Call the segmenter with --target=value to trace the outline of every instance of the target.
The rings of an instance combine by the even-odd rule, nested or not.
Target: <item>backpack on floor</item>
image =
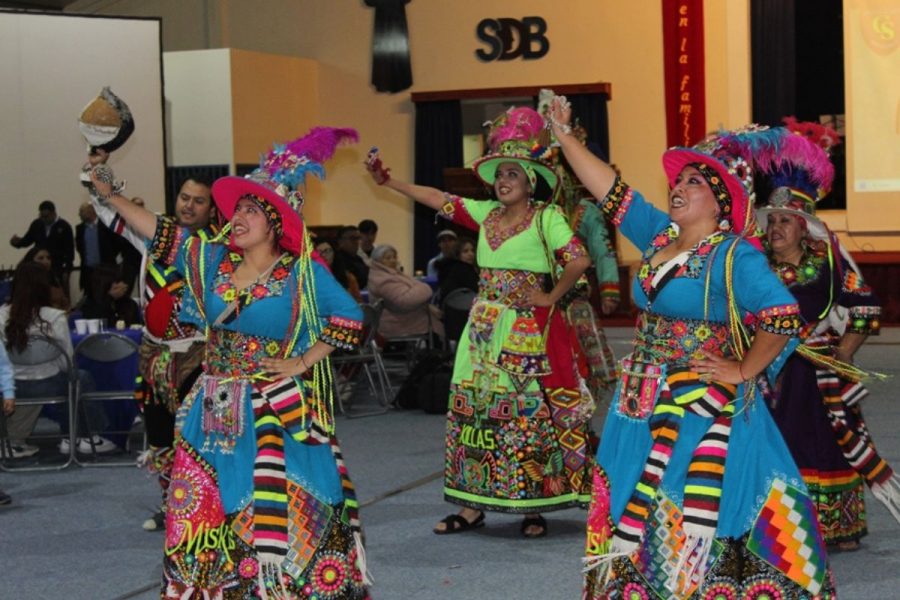
[[[405,380],[400,387],[395,397],[394,404],[400,408],[407,409],[413,409],[422,407],[420,389],[421,384],[432,374],[442,370],[452,372],[452,356],[443,350],[426,350],[419,353],[419,357]],[[447,391],[444,395],[442,412],[446,409],[449,387],[448,382]]]

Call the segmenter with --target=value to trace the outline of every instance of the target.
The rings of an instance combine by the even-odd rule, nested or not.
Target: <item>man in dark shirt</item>
[[[24,236],[13,235],[10,240],[10,244],[18,248],[25,248],[36,244],[46,247],[50,253],[53,264],[53,270],[59,278],[64,290],[68,292],[68,283],[74,257],[74,244],[72,226],[63,219],[58,217],[54,203],[49,200],[45,200],[39,204],[39,218],[34,220]]]
[[[359,285],[360,289],[364,289],[367,285],[369,268],[358,254],[360,247],[361,234],[356,226],[346,226],[338,229],[336,254],[348,271],[353,274]]]
[[[76,248],[80,258],[80,270],[79,285],[83,292],[87,292],[91,283],[91,276],[94,268],[102,264],[115,265],[120,249],[119,238],[98,220],[96,212],[91,203],[83,203],[79,209],[79,216],[82,222],[76,225],[75,238]]]

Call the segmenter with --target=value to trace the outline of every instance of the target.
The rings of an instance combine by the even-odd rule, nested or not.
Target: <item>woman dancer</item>
[[[564,98],[556,98],[550,110],[553,129],[571,166],[611,221],[644,253],[632,293],[640,313],[634,352],[622,362],[622,373],[601,438],[596,475],[588,524],[586,598],[625,597],[705,598],[756,597],[812,598],[831,597],[833,588],[811,502],[799,473],[757,390],[754,382],[799,328],[798,305],[770,270],[763,254],[738,236],[751,229],[752,181],[747,163],[731,153],[730,146],[752,138],[755,130],[709,139],[694,149],[676,148],[664,153],[663,164],[671,185],[668,214],[656,209],[570,134],[571,110]],[[751,342],[740,328],[747,313],[756,316],[757,332]]]
[[[758,211],[759,223],[766,230],[767,248],[772,267],[797,300],[805,323],[800,335],[804,343],[788,358],[777,385],[771,409],[812,496],[825,542],[842,550],[856,550],[860,539],[867,534],[864,497],[865,483],[899,520],[900,488],[890,466],[878,454],[863,420],[860,402],[869,392],[858,382],[861,373],[850,367],[855,353],[869,335],[878,334],[881,307],[871,289],[864,282],[855,265],[823,222],[815,216],[815,203],[829,192],[834,171],[826,151],[807,136],[788,133],[784,150],[758,162],[762,170],[771,174],[772,191],[766,205]],[[839,139],[836,133],[817,124],[789,122],[789,129],[812,128],[818,141],[829,146]],[[838,321],[842,334],[833,326]]]
[[[485,510],[525,514],[520,531],[526,538],[547,535],[547,525],[540,513],[586,503],[589,468],[588,425],[576,409],[591,401],[574,362],[569,330],[555,304],[589,266],[586,252],[557,209],[532,200],[541,179],[548,192],[557,186],[557,176],[540,157],[550,149],[537,147],[534,140],[543,127],[543,120],[533,109],[513,109],[495,123],[489,141],[492,152],[475,163],[475,174],[493,189],[498,200],[477,201],[449,195],[439,190],[393,180],[376,155],[372,154],[367,165],[375,181],[440,212],[443,217],[474,230],[479,229],[477,261],[482,273],[478,295],[459,343],[450,391],[445,462],[445,499],[464,508],[457,514],[451,514],[435,526],[435,534],[451,534],[483,526]],[[563,266],[559,279],[546,285],[559,261]]]
[[[175,463],[167,502],[163,597],[366,598],[364,558],[359,531],[358,506],[334,436],[330,402],[331,384],[327,355],[337,347],[350,348],[359,342],[361,310],[320,263],[310,259],[311,244],[299,212],[302,196],[289,190],[302,183],[307,171],[322,175],[321,162],[329,158],[341,139],[356,139],[356,131],[319,128],[269,154],[251,178],[223,177],[212,186],[218,207],[231,224],[227,231],[209,243],[134,204],[91,176],[97,190],[149,244],[151,254],[183,272],[188,290],[182,316],[206,329],[208,337],[204,371],[178,414]]]

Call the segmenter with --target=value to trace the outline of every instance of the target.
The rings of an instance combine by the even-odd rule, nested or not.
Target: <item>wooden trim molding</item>
[[[412,92],[411,99],[414,103],[435,101],[493,99],[516,97],[530,97],[537,96],[541,89],[553,89],[555,93],[562,95],[587,94],[606,94],[607,100],[611,100],[611,83],[599,82],[598,83],[512,87],[451,90],[424,92]]]

